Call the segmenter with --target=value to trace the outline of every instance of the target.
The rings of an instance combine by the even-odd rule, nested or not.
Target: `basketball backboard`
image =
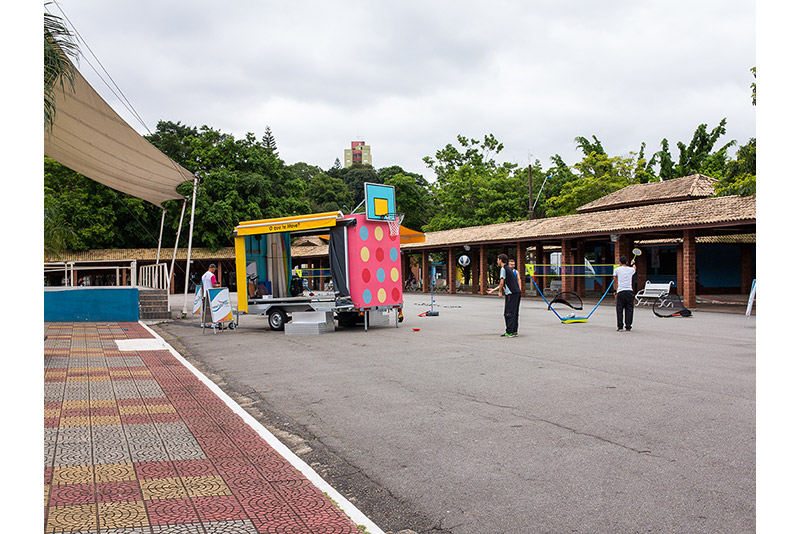
[[[381,221],[386,220],[382,217],[389,213],[396,213],[395,193],[394,186],[371,183],[365,183],[364,186],[366,213],[366,218],[369,220]]]

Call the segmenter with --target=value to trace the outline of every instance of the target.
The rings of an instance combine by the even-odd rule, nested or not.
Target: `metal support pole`
[[[157,253],[156,264],[158,264],[160,259],[160,252],[161,248],[163,231],[164,227],[165,216],[166,210],[162,206],[162,214],[160,230],[159,237]]]
[[[189,239],[188,243],[186,267],[185,282],[185,289],[183,310],[182,311],[184,316],[186,315],[188,310],[187,306],[188,302],[188,291],[190,271],[191,253],[194,220],[196,199],[196,195],[198,179],[195,176],[193,185],[192,204],[190,218]]]
[[[185,209],[187,201],[184,199],[181,212],[178,231],[177,231],[172,260],[169,273],[168,288],[168,311],[171,311],[171,306],[170,302],[169,295],[172,289],[172,285],[174,280],[174,268],[178,245],[179,241],[179,237],[182,229],[182,224],[184,217]]]

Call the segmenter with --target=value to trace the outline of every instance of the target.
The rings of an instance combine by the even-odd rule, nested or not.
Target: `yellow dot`
[[[397,268],[392,268],[390,272],[390,276],[392,281],[397,282],[399,278],[399,272]]]
[[[369,249],[367,247],[363,247],[361,251],[361,255],[362,261],[366,262],[369,261],[370,253],[369,254]]]
[[[380,290],[379,288],[378,294],[377,294],[379,302],[381,303],[385,302],[386,298],[386,292],[382,287]]]
[[[383,238],[383,228],[380,226],[376,226],[375,229],[374,233],[376,240],[381,241]]]

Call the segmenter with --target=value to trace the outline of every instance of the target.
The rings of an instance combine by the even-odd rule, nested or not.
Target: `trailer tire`
[[[279,308],[270,311],[268,315],[268,320],[270,328],[275,331],[279,331],[284,330],[285,323],[287,322],[287,315],[285,311]]]

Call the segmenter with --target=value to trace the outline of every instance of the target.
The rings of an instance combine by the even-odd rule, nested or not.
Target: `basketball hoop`
[[[389,232],[390,236],[398,236],[400,232],[400,227],[404,217],[404,213],[388,213],[382,217],[387,223],[389,227]]]

